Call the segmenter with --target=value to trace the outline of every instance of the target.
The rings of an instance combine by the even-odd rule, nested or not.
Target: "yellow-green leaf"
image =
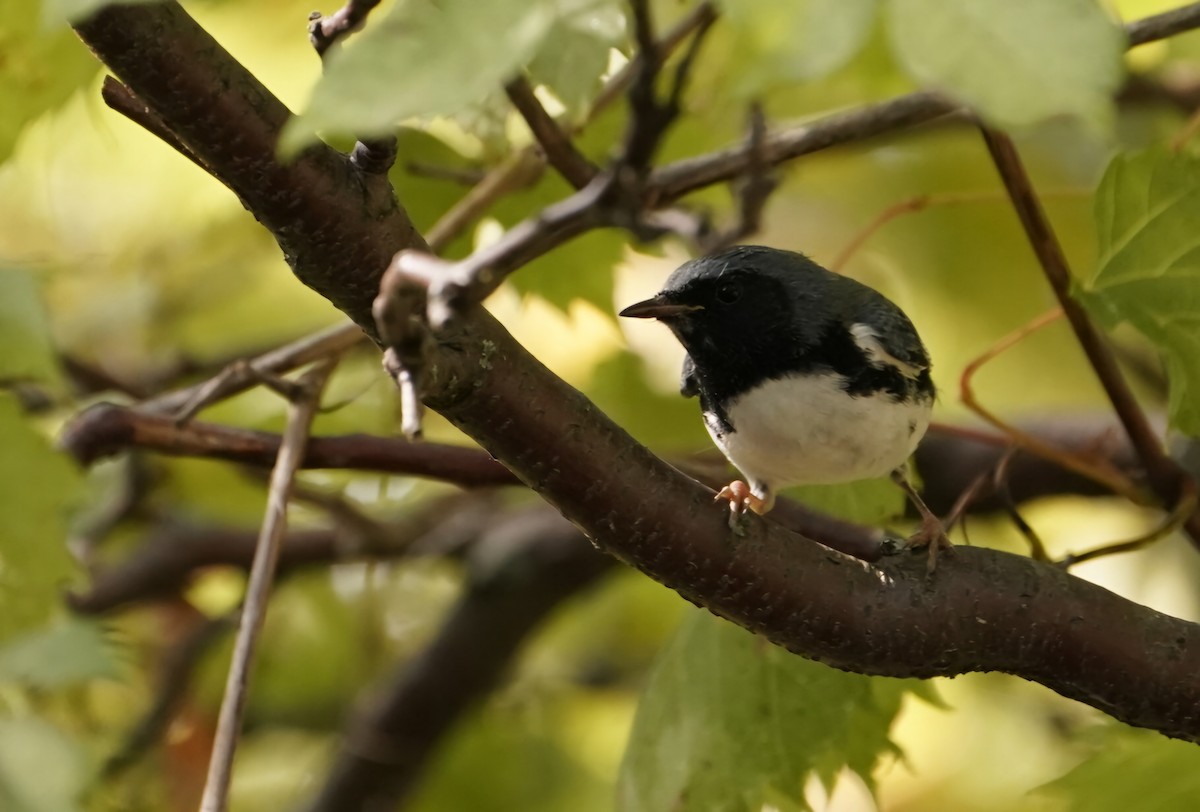
[[[889,29],[896,55],[914,77],[926,85],[950,92],[1000,126],[1026,126],[1056,115],[1077,116],[1099,127],[1108,127],[1112,118],[1112,97],[1123,76],[1121,61],[1125,43],[1124,33],[1093,0],[890,0]]]

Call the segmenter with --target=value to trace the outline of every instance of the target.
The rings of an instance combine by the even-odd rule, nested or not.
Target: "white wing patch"
[[[897,358],[889,352],[880,341],[877,335],[870,326],[862,323],[856,323],[850,326],[849,330],[856,345],[865,352],[870,362],[878,366],[890,366],[895,368],[905,376],[916,380],[923,368],[914,366]]]

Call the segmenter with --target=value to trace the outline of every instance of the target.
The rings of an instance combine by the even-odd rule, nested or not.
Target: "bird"
[[[929,354],[910,319],[897,305],[869,286],[826,269],[803,254],[761,245],[740,245],[684,263],[670,275],[659,294],[621,310],[621,317],[656,319],[669,328],[686,350],[679,389],[685,397],[698,397],[705,427],[719,449],[746,479],[730,482],[715,498],[729,502],[731,528],[739,526],[747,509],[762,515],[772,508],[780,489],[793,485],[842,483],[890,475],[908,495],[921,517],[921,527],[906,546],[947,545],[941,522],[925,504],[907,476],[907,462],[928,428],[936,395]]]

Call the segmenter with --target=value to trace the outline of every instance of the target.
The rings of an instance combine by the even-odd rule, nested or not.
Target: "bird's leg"
[[[715,497],[713,501],[728,501],[730,512],[729,522],[731,529],[737,531],[740,527],[741,520],[747,508],[759,515],[765,514],[773,505],[773,495],[768,492],[765,499],[754,494],[750,486],[742,480],[735,480],[721,489]]]
[[[928,572],[935,570],[939,550],[943,548],[949,550],[952,546],[945,534],[943,523],[929,508],[909,480],[904,467],[894,470],[891,476],[894,482],[902,488],[917,509],[921,516],[921,528],[906,541],[906,548],[911,549],[929,546]]]

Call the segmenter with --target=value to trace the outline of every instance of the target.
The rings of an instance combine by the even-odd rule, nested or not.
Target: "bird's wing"
[[[696,375],[696,366],[690,355],[685,355],[683,363],[680,384],[680,393],[687,398],[696,397],[700,392],[698,379]]]
[[[930,359],[912,323],[900,309],[879,295],[860,303],[852,315],[847,326],[856,344],[862,349],[873,364],[890,366],[898,370],[907,377],[915,379],[930,366]]]

